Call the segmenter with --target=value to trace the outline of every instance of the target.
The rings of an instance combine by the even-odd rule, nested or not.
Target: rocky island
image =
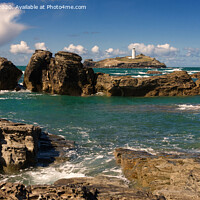
[[[86,59],[83,64],[85,66],[83,67],[101,68],[166,68],[166,66],[165,64],[160,62],[154,58],[140,54],[141,55],[137,55],[135,59],[131,59],[129,56],[123,57],[109,58],[99,61],[96,62],[91,59]]]

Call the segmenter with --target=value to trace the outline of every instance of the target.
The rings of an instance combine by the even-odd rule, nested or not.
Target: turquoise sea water
[[[4,91],[0,91],[0,118],[5,118],[13,121],[20,122],[29,123],[41,126],[44,130],[54,134],[61,135],[67,139],[76,141],[76,149],[69,152],[72,158],[70,161],[52,167],[33,169],[29,169],[13,176],[3,176],[0,180],[20,181],[27,184],[47,183],[51,183],[60,178],[91,176],[102,174],[110,176],[115,176],[123,178],[120,168],[115,164],[115,160],[113,154],[114,149],[118,147],[127,147],[139,150],[145,150],[152,153],[161,152],[172,152],[176,153],[187,152],[200,152],[200,96],[188,97],[165,97],[143,98],[121,97],[105,97],[101,96],[81,97],[75,97],[34,93],[27,91],[14,92]],[[97,71],[108,73],[115,75],[130,75],[135,77],[144,76],[150,76],[145,73],[150,69],[94,69]],[[165,69],[160,69],[164,74],[176,70],[186,70],[191,74],[195,72],[200,72],[200,68],[169,68]],[[24,71],[25,67],[18,67]]]

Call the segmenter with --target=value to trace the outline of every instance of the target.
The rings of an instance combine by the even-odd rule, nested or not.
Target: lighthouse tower
[[[132,48],[132,59],[135,59],[136,57],[136,52],[135,48]]]

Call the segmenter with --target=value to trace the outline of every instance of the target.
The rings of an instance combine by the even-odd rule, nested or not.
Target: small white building
[[[127,58],[131,59],[136,59],[136,52],[135,48],[132,48],[132,56]]]
[[[136,52],[135,48],[132,48],[132,57],[130,58],[135,59],[136,57]]]

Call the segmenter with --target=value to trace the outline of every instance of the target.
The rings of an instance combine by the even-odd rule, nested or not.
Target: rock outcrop
[[[148,69],[147,74],[161,74],[163,73],[159,71],[155,71],[149,70]]]
[[[135,59],[131,59],[127,56],[128,57],[122,57],[110,58],[96,62],[91,59],[86,59],[83,64],[85,66],[83,67],[101,68],[148,68],[166,68],[166,66],[165,64],[160,62],[154,58],[141,54],[137,56],[136,57]]]
[[[46,166],[50,164],[55,164],[59,162],[65,161],[70,159],[66,154],[68,150],[74,148],[74,142],[66,140],[62,137],[42,132],[40,127],[27,124],[19,123],[14,123],[4,119],[0,119],[0,171],[4,173],[14,173],[20,170],[28,167],[37,165],[42,166]]]
[[[82,58],[76,54],[67,52],[61,51],[55,54],[55,58],[53,57],[51,52],[47,51],[40,50],[36,50],[31,59],[26,69],[24,77],[24,86],[28,89],[35,92],[44,92],[56,94],[61,94],[77,96],[83,95],[89,95],[94,93],[94,89],[95,75],[92,69],[84,69],[81,62]]]
[[[126,200],[124,199],[131,200],[165,200],[164,196],[154,195],[150,192],[142,191],[136,189],[130,188],[126,185],[120,180],[116,178],[102,177],[98,177],[94,178],[80,178],[62,179],[57,181],[52,185],[34,185],[25,187],[23,184],[13,183],[0,183],[0,199],[4,198],[5,196],[11,199],[28,199],[32,200],[45,199],[54,199],[59,200],[63,199],[84,200],[84,199],[89,200]]]
[[[168,200],[187,200],[191,199],[196,200],[200,199],[200,164],[199,155],[174,155],[164,154],[152,155],[146,152],[136,151],[125,149],[120,148],[115,150],[115,155],[117,163],[121,165],[123,171],[125,176],[133,183],[134,187],[139,188],[144,188],[148,191],[150,191],[157,195],[163,195]]]
[[[156,76],[141,78],[133,78],[130,76],[111,76],[107,74],[97,73],[96,90],[98,92],[102,92],[108,96],[127,96],[140,97],[145,96],[143,97],[162,96],[182,96],[197,95],[200,93],[200,89],[187,73],[188,72],[182,71],[176,71],[166,75]]]
[[[196,72],[196,73],[190,75],[192,79],[193,78],[196,79],[200,79],[200,72]]]
[[[84,68],[81,62],[81,57],[76,54],[62,51],[55,54],[55,59],[50,51],[36,50],[31,59],[26,69],[24,77],[24,86],[28,89],[35,92],[42,92],[65,95],[80,96],[93,95],[97,93],[103,93],[108,96],[126,96],[141,97],[164,96],[183,96],[196,95],[200,94],[199,81],[195,83],[189,75],[184,71],[176,71],[170,74],[150,77],[133,78],[130,76],[110,76],[109,74],[95,73],[92,68]],[[157,62],[155,59],[147,58],[143,55],[139,55],[136,60],[140,60],[148,59],[153,62]],[[94,62],[91,60],[87,60],[87,62]],[[151,73],[160,73],[151,71]],[[125,59],[132,60],[127,58]]]
[[[8,122],[10,121],[0,119],[0,170],[5,172],[6,173],[12,173],[19,170],[36,164],[37,163],[38,141],[41,133],[41,129],[32,125],[27,125],[27,124]]]
[[[0,90],[13,90],[17,86],[18,82],[22,75],[22,71],[17,68],[11,61],[9,61],[5,58],[0,57]]]

